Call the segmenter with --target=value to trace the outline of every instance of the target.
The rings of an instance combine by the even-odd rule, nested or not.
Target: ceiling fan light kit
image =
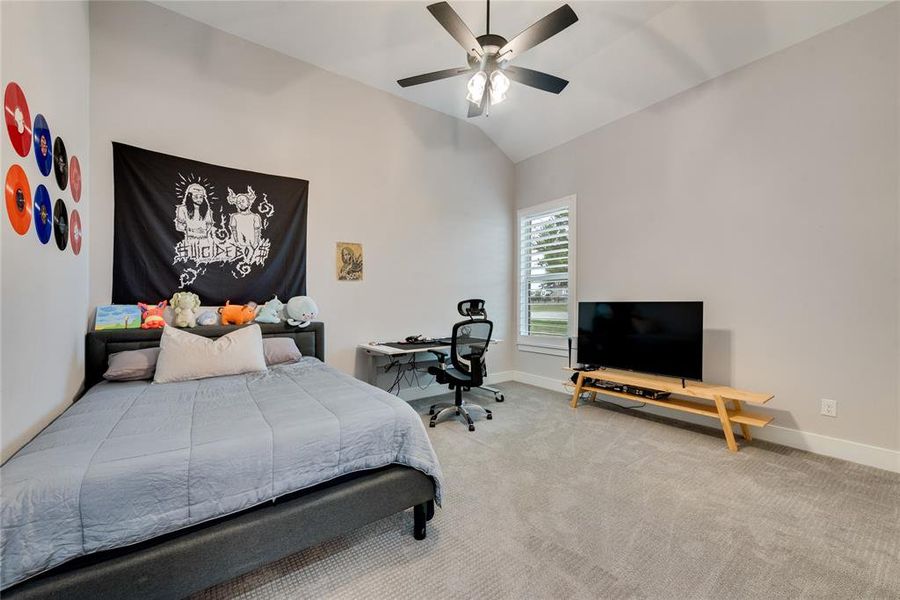
[[[476,38],[458,15],[447,2],[440,2],[426,7],[433,16],[467,52],[467,67],[443,70],[398,80],[400,87],[408,87],[465,74],[471,74],[467,84],[468,116],[472,117],[489,114],[489,107],[505,100],[512,81],[559,95],[569,81],[548,74],[520,67],[513,67],[509,62],[531,48],[550,38],[576,22],[578,18],[568,4],[564,5],[535,23],[509,41],[501,36],[490,33],[490,0],[487,0],[487,33]]]

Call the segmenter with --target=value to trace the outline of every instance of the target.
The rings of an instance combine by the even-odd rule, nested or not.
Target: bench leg
[[[750,430],[750,426],[741,422],[740,426],[742,437],[747,441],[752,441],[752,436]],[[733,398],[732,402],[735,410],[740,411],[742,410],[742,402]]]
[[[715,402],[727,443],[728,449],[733,452],[737,452],[738,449],[731,423],[724,400],[721,396],[717,395],[714,398]]]

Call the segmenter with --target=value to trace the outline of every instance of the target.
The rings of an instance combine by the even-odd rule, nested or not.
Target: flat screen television
[[[703,303],[699,301],[686,302],[579,302],[577,357],[579,363],[596,367],[603,367],[696,380],[702,380]]]

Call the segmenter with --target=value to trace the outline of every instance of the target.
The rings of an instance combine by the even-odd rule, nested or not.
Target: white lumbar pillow
[[[261,332],[259,325],[252,325],[239,329],[217,339],[211,339],[169,326],[165,326],[160,343],[160,351],[153,383],[162,383],[192,380],[224,375],[230,375],[267,370]]]

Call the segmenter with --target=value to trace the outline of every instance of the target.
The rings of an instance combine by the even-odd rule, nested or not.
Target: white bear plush
[[[174,317],[173,322],[174,326],[182,328],[187,327],[191,328],[197,326],[197,310],[200,306],[200,299],[196,294],[188,292],[178,292],[173,295],[170,304],[174,311]]]

